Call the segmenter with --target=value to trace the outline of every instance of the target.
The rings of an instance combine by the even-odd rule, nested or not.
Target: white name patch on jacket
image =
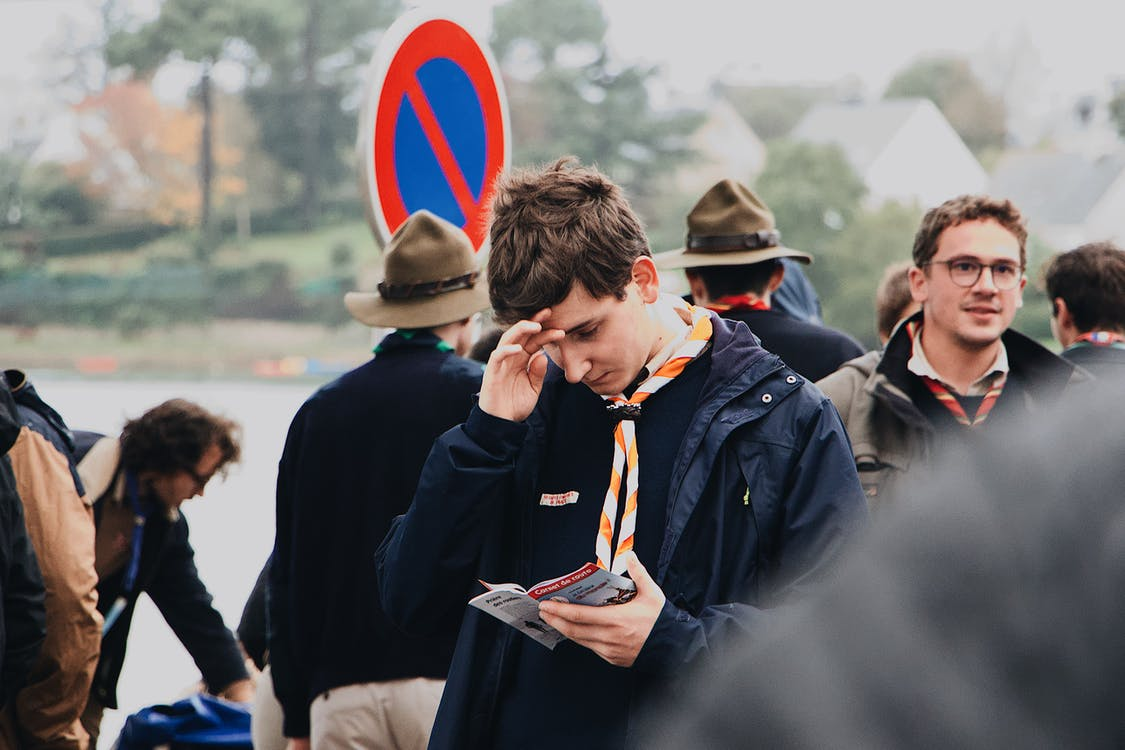
[[[557,507],[576,503],[579,497],[579,493],[573,490],[565,493],[550,494],[546,493],[541,496],[540,503],[541,506]]]

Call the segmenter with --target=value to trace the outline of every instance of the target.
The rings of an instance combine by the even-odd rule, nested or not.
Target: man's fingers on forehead
[[[508,344],[498,345],[493,351],[490,356],[490,361],[498,362],[516,355],[526,354],[526,352],[521,344],[520,343]]]
[[[499,343],[504,344],[512,343],[526,338],[539,332],[542,330],[542,325],[536,321],[521,320],[513,325],[501,335]]]
[[[565,332],[555,329],[547,329],[528,338],[526,345],[530,348],[533,347],[537,350],[541,348],[545,345],[560,340],[565,337]]]

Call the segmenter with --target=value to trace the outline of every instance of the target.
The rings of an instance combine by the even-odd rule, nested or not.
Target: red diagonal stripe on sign
[[[430,106],[424,91],[415,76],[405,88],[405,92],[417,116],[442,170],[448,181],[454,196],[470,225],[475,218],[478,207],[462,171],[445,137],[440,124]]]

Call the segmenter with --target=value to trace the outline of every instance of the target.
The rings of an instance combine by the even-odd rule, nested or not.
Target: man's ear
[[[652,258],[648,256],[640,256],[634,261],[632,269],[632,280],[638,287],[642,300],[647,304],[655,302],[660,293],[660,284],[659,275]]]
[[[925,302],[928,296],[928,280],[924,270],[916,266],[912,266],[908,271],[908,277],[912,299],[921,305]]]
[[[771,293],[777,290],[782,283],[786,271],[784,264],[778,262],[777,265],[770,278],[767,287],[767,291]]]
[[[695,305],[700,305],[705,306],[710,303],[710,297],[705,284],[701,275],[691,269],[685,269],[685,276],[688,282],[692,300]]]
[[[1053,301],[1054,312],[1054,316],[1057,320],[1058,324],[1061,328],[1069,328],[1073,327],[1073,317],[1064,299],[1060,297],[1056,297]]]

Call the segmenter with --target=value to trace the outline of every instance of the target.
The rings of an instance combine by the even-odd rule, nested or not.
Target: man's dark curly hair
[[[138,418],[127,421],[119,438],[122,464],[127,469],[136,473],[149,471],[167,475],[183,470],[194,470],[206,450],[212,445],[218,445],[222,458],[217,468],[221,470],[240,458],[240,428],[234,421],[211,413],[197,404],[183,399],[171,399],[149,410]]]

